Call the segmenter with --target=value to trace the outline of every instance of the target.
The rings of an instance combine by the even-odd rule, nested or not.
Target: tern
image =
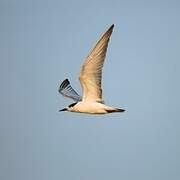
[[[105,105],[105,104],[102,98],[101,80],[102,78],[102,69],[105,58],[109,40],[113,30],[114,26],[114,23],[102,36],[95,46],[91,51],[85,60],[84,64],[82,66],[80,73],[79,79],[83,92],[82,98],[72,87],[68,79],[65,79],[61,84],[58,90],[60,94],[61,94],[65,97],[72,98],[75,102],[64,108],[58,111],[66,111],[83,113],[94,114],[104,114],[118,112],[123,112],[126,110],[119,108],[115,108]]]

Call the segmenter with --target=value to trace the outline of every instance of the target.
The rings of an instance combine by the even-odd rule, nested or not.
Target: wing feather
[[[82,66],[79,78],[83,91],[83,101],[92,101],[103,102],[102,97],[101,81],[102,77],[102,69],[105,58],[109,40],[113,30],[114,25],[112,25],[104,34],[100,39],[95,46],[91,51],[85,60],[84,64]]]
[[[58,90],[60,94],[61,94],[65,97],[71,98],[72,99],[77,102],[81,100],[81,98],[77,92],[72,88],[68,79],[65,79],[61,84]]]

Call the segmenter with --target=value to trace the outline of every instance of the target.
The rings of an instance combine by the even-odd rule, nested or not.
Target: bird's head
[[[64,111],[72,111],[74,106],[78,103],[76,102],[77,103],[73,103],[66,107],[60,110],[59,111],[59,112]]]

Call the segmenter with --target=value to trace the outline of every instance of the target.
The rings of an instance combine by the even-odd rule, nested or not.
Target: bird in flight
[[[105,105],[102,96],[101,82],[102,76],[102,69],[105,58],[109,40],[113,30],[114,26],[114,23],[103,35],[92,50],[91,51],[85,60],[85,61],[81,68],[79,79],[83,92],[82,98],[73,88],[72,88],[68,79],[65,79],[61,84],[59,88],[59,93],[66,97],[73,99],[75,102],[64,108],[58,111],[66,111],[83,113],[94,114],[104,114],[116,112],[123,112],[126,110],[119,108],[115,108]]]

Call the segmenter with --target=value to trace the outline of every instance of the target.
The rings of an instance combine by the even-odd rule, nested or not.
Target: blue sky
[[[1,0],[0,5],[0,52],[1,107],[0,112],[0,179],[5,180],[40,180],[58,179],[69,180],[107,180],[111,179],[136,180],[167,180],[171,179],[176,180],[180,179],[180,155],[179,110],[180,88],[179,81],[180,73],[179,69],[180,65],[180,26],[179,22],[180,16],[180,2],[176,0],[136,1],[130,0],[122,1],[114,0],[110,1],[80,0],[25,1]],[[114,22],[115,27],[111,38],[103,71],[103,95],[107,104],[117,107],[121,107],[127,110],[125,113],[102,116],[95,116],[73,113],[59,113],[58,110],[73,102],[58,95],[58,86],[65,78],[69,78],[73,87],[81,94],[81,89],[78,79],[81,64],[93,46],[102,34]]]

